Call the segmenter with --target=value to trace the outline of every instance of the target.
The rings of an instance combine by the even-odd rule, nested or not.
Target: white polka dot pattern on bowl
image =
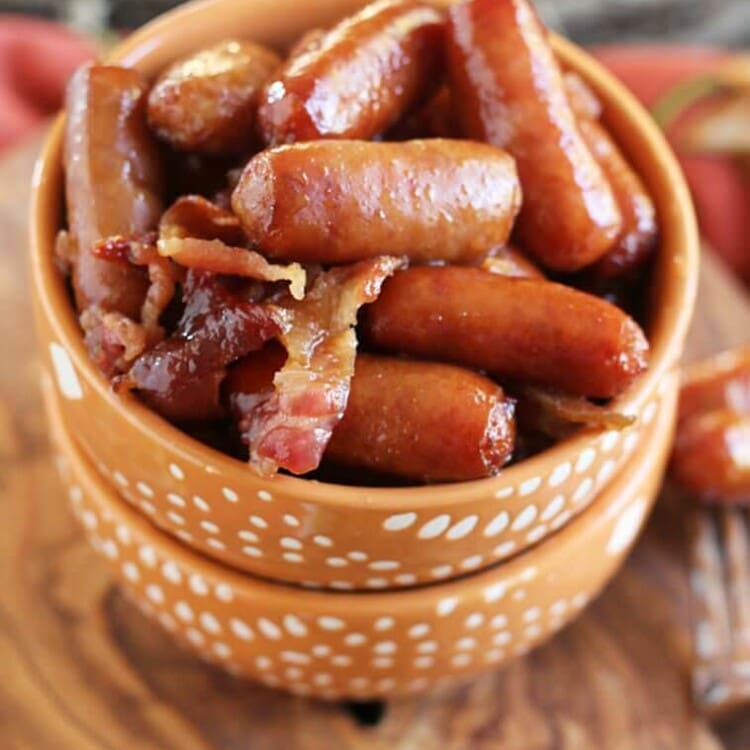
[[[456,588],[456,593],[440,596],[416,608],[395,606],[392,614],[348,605],[327,613],[324,599],[316,613],[306,605],[292,610],[296,598],[287,596],[286,604],[243,590],[249,580],[199,561],[200,573],[192,559],[182,554],[170,558],[170,548],[145,541],[142,522],[128,526],[128,511],[121,507],[104,519],[99,499],[88,497],[77,484],[69,490],[70,505],[86,531],[93,547],[110,561],[134,602],[152,619],[207,660],[220,665],[234,674],[251,676],[269,686],[332,700],[344,697],[368,698],[423,691],[437,684],[447,676],[458,676],[499,664],[524,653],[569,621],[589,602],[601,582],[593,578],[588,590],[573,588],[581,579],[563,568],[541,576],[536,565],[511,564],[506,571],[482,575],[488,581],[469,596]],[[641,494],[612,503],[597,526],[596,542],[612,570],[640,527],[650,503],[640,486]]]
[[[309,500],[297,501],[287,482],[268,482],[266,487],[249,490],[185,458],[167,457],[158,471],[134,469],[123,460],[126,450],[106,457],[93,447],[101,471],[124,498],[159,527],[208,556],[266,578],[342,591],[393,589],[443,581],[485,568],[541,542],[573,520],[614,478],[638,444],[642,426],[637,423],[622,432],[608,431],[591,437],[575,455],[547,464],[546,470],[512,483],[508,479],[519,475],[514,466],[497,477],[481,481],[486,494],[464,501],[458,496],[445,505],[427,504],[395,508],[390,513],[374,509],[368,500],[355,507],[317,504]],[[660,410],[653,399],[643,409],[652,424]],[[207,491],[205,475],[210,474],[213,490]]]

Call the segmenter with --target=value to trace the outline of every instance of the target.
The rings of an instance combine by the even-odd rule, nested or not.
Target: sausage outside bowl
[[[466,679],[482,671],[494,669],[536,647],[576,617],[616,572],[639,532],[658,493],[673,431],[676,397],[673,389],[642,438],[636,455],[592,506],[551,539],[494,568],[452,581],[405,591],[366,593],[307,591],[256,579],[199,555],[157,530],[119,497],[77,446],[63,420],[62,402],[49,384],[47,408],[72,509],[96,551],[103,556],[124,589],[146,614],[160,624],[174,639],[207,660],[275,688],[329,700],[382,698],[428,690],[448,680]]]
[[[661,228],[661,242],[651,278],[648,332],[652,352],[650,368],[614,405],[619,411],[636,416],[633,426],[621,432],[588,429],[490,478],[468,482],[404,488],[377,488],[335,485],[287,476],[261,479],[249,467],[190,438],[129,395],[116,396],[88,358],[66,285],[53,260],[54,239],[63,222],[61,143],[63,121],[58,119],[47,140],[36,169],[31,210],[33,282],[42,359],[57,386],[63,418],[78,444],[114,489],[151,522],[208,556],[265,578],[344,590],[388,589],[441,581],[490,566],[533,545],[563,527],[615,479],[672,388],[670,374],[677,366],[693,307],[697,276],[698,241],[692,205],[680,169],[659,130],[634,98],[590,56],[567,41],[554,36],[554,49],[567,67],[580,73],[604,102],[604,120],[654,196]],[[307,29],[329,24],[362,4],[353,0],[330,0],[300,4],[291,0],[206,0],[176,9],[137,32],[115,50],[110,61],[138,68],[151,77],[178,57],[232,35],[283,47]]]

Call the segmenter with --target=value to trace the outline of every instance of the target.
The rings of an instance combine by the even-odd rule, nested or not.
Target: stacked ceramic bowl
[[[54,238],[63,221],[61,147],[62,121],[52,129],[36,171],[31,221],[34,283],[38,328],[48,382],[46,402],[74,509],[96,549],[108,560],[125,588],[160,624],[201,655],[274,686],[326,698],[383,696],[426,689],[440,680],[489,668],[529,649],[566,624],[612,576],[638,532],[655,497],[668,450],[675,413],[675,371],[692,309],[697,271],[697,237],[689,197],[674,158],[647,114],[594,60],[565,40],[554,38],[555,49],[565,65],[583,76],[604,102],[606,123],[654,195],[661,226],[660,250],[653,269],[647,330],[652,350],[650,369],[615,405],[636,420],[625,431],[585,431],[487,480],[416,488],[376,488],[333,485],[285,476],[259,479],[245,465],[189,438],[129,396],[116,396],[89,361],[66,287],[53,262]],[[128,39],[112,56],[112,62],[137,67],[151,77],[173,59],[223,38],[241,36],[274,45],[286,44],[307,29],[325,25],[360,5],[354,0],[328,0],[300,5],[292,0],[278,0],[271,15],[261,0],[208,0],[173,11]]]

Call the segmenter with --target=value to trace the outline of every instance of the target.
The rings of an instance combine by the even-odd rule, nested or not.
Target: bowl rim
[[[133,394],[115,395],[86,353],[73,305],[53,259],[53,241],[60,224],[51,225],[59,213],[62,163],[61,148],[65,113],[59,115],[46,139],[34,169],[30,207],[30,227],[32,277],[36,302],[56,338],[67,350],[78,374],[99,397],[107,400],[119,418],[129,422],[149,442],[189,465],[209,467],[224,479],[231,477],[240,487],[256,489],[269,486],[301,501],[307,500],[329,508],[346,508],[366,503],[370,510],[389,512],[399,509],[407,499],[415,512],[439,504],[455,506],[474,500],[478,494],[489,494],[527,475],[544,475],[544,466],[561,463],[585,449],[604,430],[584,429],[540,453],[511,466],[492,477],[468,481],[408,487],[369,487],[335,484],[280,474],[270,479],[257,476],[246,463],[226,455],[195,440],[144,405]],[[614,403],[622,412],[636,415],[647,395],[653,392],[679,358],[692,314],[697,287],[699,242],[696,220],[688,188],[675,157],[660,130],[633,95],[596,60],[574,44],[553,33],[552,44],[566,65],[583,76],[606,99],[607,109],[617,109],[630,131],[640,134],[640,140],[657,168],[654,172],[665,189],[663,200],[668,209],[660,218],[674,234],[671,243],[679,252],[672,260],[657,311],[650,322],[651,361],[648,370]],[[199,23],[201,16],[216,14],[223,6],[240,8],[236,0],[196,0],[167,12],[137,31],[116,48],[104,63],[136,65],[156,48],[164,37],[178,34],[179,24]]]
[[[581,537],[602,522],[616,516],[639,498],[652,473],[662,476],[675,424],[677,390],[669,395],[626,467],[602,493],[598,499],[571,522],[553,535],[521,553],[487,568],[452,579],[413,587],[375,591],[343,591],[311,587],[254,576],[196,552],[153,525],[135,509],[128,505],[98,471],[73,438],[61,412],[60,398],[48,378],[43,387],[43,396],[52,433],[62,454],[73,470],[74,483],[82,485],[101,507],[125,519],[128,526],[135,527],[147,545],[163,550],[165,557],[197,572],[209,581],[229,583],[239,595],[256,599],[260,596],[276,600],[276,606],[316,609],[322,605],[333,614],[344,616],[356,612],[358,617],[368,617],[388,611],[385,603],[399,603],[399,614],[406,616],[442,599],[455,597],[466,602],[482,595],[485,590],[499,583],[508,584],[523,576],[530,567],[539,568],[541,555],[565,558],[581,544]],[[640,535],[659,496],[657,479],[636,535]]]

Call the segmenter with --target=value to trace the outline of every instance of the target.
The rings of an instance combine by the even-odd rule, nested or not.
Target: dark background
[[[537,4],[549,24],[579,42],[586,44],[614,42],[671,41],[741,46],[750,44],[750,0],[537,0]],[[175,0],[0,0],[0,12],[26,13],[64,21],[84,31],[97,33],[110,29],[127,29],[139,26],[165,10],[178,4]]]

